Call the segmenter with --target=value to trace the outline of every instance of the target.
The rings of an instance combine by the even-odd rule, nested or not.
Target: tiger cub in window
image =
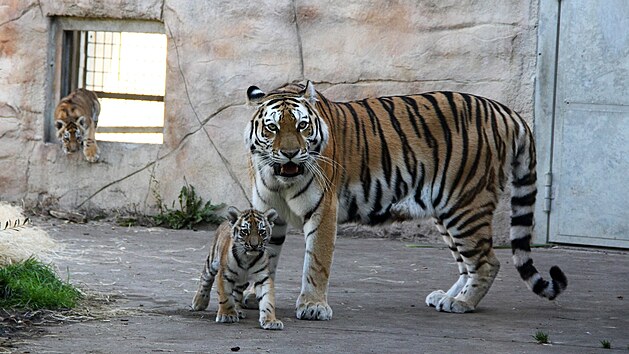
[[[85,158],[90,162],[98,162],[100,152],[96,142],[95,135],[100,109],[100,104],[97,96],[94,92],[84,89],[77,89],[65,97],[60,100],[54,112],[55,124],[58,139],[62,142],[62,147],[65,154],[73,153],[82,148]]]
[[[237,322],[246,316],[240,306],[243,296],[243,292],[252,281],[259,304],[259,324],[264,329],[279,330],[283,329],[283,323],[275,317],[275,299],[273,278],[269,275],[269,257],[266,248],[270,239],[273,223],[278,215],[274,209],[270,209],[263,213],[254,209],[249,209],[241,211],[232,206],[227,209],[227,221],[223,222],[216,231],[213,243],[201,274],[199,286],[192,302],[192,309],[196,311],[203,310],[208,307],[210,299],[210,291],[216,278],[219,303],[216,322],[230,323]]]

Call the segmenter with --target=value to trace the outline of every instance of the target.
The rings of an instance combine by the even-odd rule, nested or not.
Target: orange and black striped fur
[[[290,84],[266,94],[254,85],[248,89],[248,100],[258,107],[245,132],[245,142],[250,154],[253,172],[253,206],[259,209],[274,207],[280,214],[269,247],[274,258],[271,265],[273,274],[286,232],[286,222],[303,228],[306,244],[301,293],[296,303],[297,318],[327,320],[333,316],[327,301],[327,291],[336,234],[336,221],[375,224],[396,220],[431,217],[457,262],[460,276],[449,290],[431,292],[425,302],[440,311],[460,313],[473,311],[487,292],[499,271],[499,262],[492,248],[492,219],[500,193],[511,178],[511,242],[515,266],[524,281],[539,296],[554,299],[567,285],[566,277],[557,266],[550,268],[551,281],[544,280],[534,266],[530,254],[536,186],[536,160],[533,136],[525,121],[516,113],[498,102],[474,95],[452,92],[433,92],[415,95],[373,98],[349,102],[332,102],[315,90],[310,81],[306,86]]]
[[[77,89],[65,97],[60,100],[54,112],[55,124],[58,139],[62,142],[62,147],[65,154],[73,153],[82,148],[85,158],[90,162],[98,162],[100,152],[96,142],[95,135],[98,119],[100,112],[100,104],[97,96],[94,92],[84,89]]]
[[[244,289],[252,282],[259,304],[259,324],[264,329],[279,330],[283,329],[283,323],[275,317],[275,300],[273,279],[269,273],[269,261],[266,247],[270,238],[273,222],[277,216],[276,210],[270,209],[264,213],[251,209],[240,211],[234,207],[229,207],[227,213],[228,220],[221,224],[217,230],[202,272],[198,289],[192,302],[192,308],[197,311],[206,309],[209,305],[211,288],[216,278],[219,304],[216,321],[226,323],[238,322],[244,315],[240,307]]]

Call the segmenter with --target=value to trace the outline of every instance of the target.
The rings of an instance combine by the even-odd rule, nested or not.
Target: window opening
[[[95,91],[100,100],[101,108],[96,135],[97,140],[110,141],[159,144],[163,143],[164,107],[166,64],[166,35],[158,33],[76,30],[63,30],[61,84],[61,97],[80,87]]]

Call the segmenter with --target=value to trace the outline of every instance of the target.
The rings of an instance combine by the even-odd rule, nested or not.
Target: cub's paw
[[[239,319],[242,319],[246,318],[246,315],[244,311],[241,310],[243,309],[237,309],[236,311]]]
[[[210,299],[210,297],[209,296],[205,296],[197,293],[193,299],[192,304],[191,306],[194,311],[199,311],[204,310],[208,307]]]
[[[216,317],[216,322],[223,323],[235,323],[239,322],[239,317],[238,313],[234,312],[232,313],[218,313]]]
[[[83,152],[85,157],[88,162],[94,163],[98,161],[100,156],[100,152],[97,146],[92,145],[84,148]]]
[[[260,319],[260,324],[261,328],[269,330],[282,330],[284,327],[283,322],[277,319],[271,320],[264,319]]]
[[[426,305],[433,307],[437,307],[437,306],[442,299],[448,295],[442,290],[438,290],[431,292],[426,298],[425,303],[426,301]]]
[[[250,290],[245,290],[243,296],[242,302],[241,304],[243,308],[250,309],[258,309],[259,305],[255,292],[249,291]]]
[[[464,301],[458,300],[455,298],[447,295],[442,298],[436,306],[436,310],[443,312],[458,313],[463,313],[475,311],[475,307],[468,303]]]
[[[296,316],[298,319],[309,320],[331,320],[332,318],[333,312],[330,306],[325,302],[315,302],[310,301],[306,302],[298,302],[296,309]]]

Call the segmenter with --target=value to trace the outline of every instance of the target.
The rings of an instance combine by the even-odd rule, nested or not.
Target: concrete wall
[[[324,1],[276,0],[246,1],[125,0],[8,0],[0,4],[0,200],[52,203],[67,209],[130,209],[145,213],[154,212],[155,200],[151,191],[155,189],[167,203],[175,199],[186,178],[204,199],[244,206],[250,189],[242,132],[252,112],[245,104],[245,90],[253,84],[267,90],[289,81],[311,79],[327,97],[342,100],[388,94],[405,94],[437,89],[458,90],[482,95],[502,101],[532,120],[534,77],[536,56],[537,0]],[[145,19],[163,22],[168,39],[165,136],[163,145],[141,145],[100,142],[102,163],[90,164],[79,154],[66,157],[58,145],[44,142],[47,88],[47,49],[49,45],[50,16],[104,17],[122,19]]]

